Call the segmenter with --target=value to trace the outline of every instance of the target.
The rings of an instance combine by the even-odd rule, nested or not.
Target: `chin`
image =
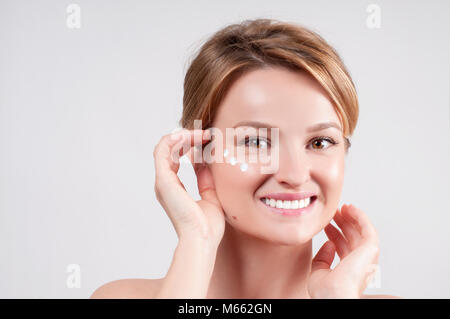
[[[272,237],[272,242],[282,245],[302,245],[306,244],[312,240],[312,238],[311,234],[307,234],[303,233],[302,232],[297,230],[297,232],[295,233],[286,232],[286,233],[275,236]]]
[[[266,232],[263,234],[259,233],[253,234],[248,233],[248,234],[266,241],[273,244],[293,246],[306,244],[312,240],[313,234],[309,232],[305,232],[299,229],[299,227],[292,227],[293,225],[291,227],[280,229],[277,231]]]

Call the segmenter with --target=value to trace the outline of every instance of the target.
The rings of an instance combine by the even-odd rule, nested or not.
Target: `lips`
[[[312,212],[316,202],[317,197],[315,195],[309,198],[301,200],[293,200],[295,201],[284,200],[282,204],[282,200],[277,200],[276,199],[277,203],[276,207],[273,206],[275,199],[272,198],[270,201],[270,206],[267,202],[267,199],[261,198],[260,201],[262,205],[266,208],[265,211],[271,211],[271,212],[281,216],[302,216],[311,212]]]
[[[262,198],[266,198],[278,200],[290,200],[288,201],[300,200],[305,199],[309,197],[313,197],[315,198],[317,197],[316,193],[312,192],[299,192],[297,193],[273,193],[267,194],[261,197]]]

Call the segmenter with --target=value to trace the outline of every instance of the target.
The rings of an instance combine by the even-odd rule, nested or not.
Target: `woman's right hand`
[[[198,190],[202,200],[196,201],[188,194],[177,174],[179,169],[179,158],[191,150],[192,146],[201,145],[211,139],[210,132],[206,130],[184,130],[163,136],[155,148],[153,153],[155,165],[155,192],[157,198],[169,217],[180,239],[194,240],[199,239],[207,242],[217,247],[223,236],[225,224],[224,212],[216,193],[213,177],[208,166],[202,163],[192,163],[197,177]]]

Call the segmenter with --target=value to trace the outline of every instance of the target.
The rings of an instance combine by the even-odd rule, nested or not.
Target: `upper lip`
[[[316,194],[312,192],[301,192],[297,193],[273,193],[262,196],[262,198],[272,198],[278,200],[299,200],[307,198],[314,196],[316,196]]]

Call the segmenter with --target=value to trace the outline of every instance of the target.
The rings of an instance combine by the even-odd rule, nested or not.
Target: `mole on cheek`
[[[237,217],[236,216],[232,216],[233,218],[233,219],[237,220]]]

